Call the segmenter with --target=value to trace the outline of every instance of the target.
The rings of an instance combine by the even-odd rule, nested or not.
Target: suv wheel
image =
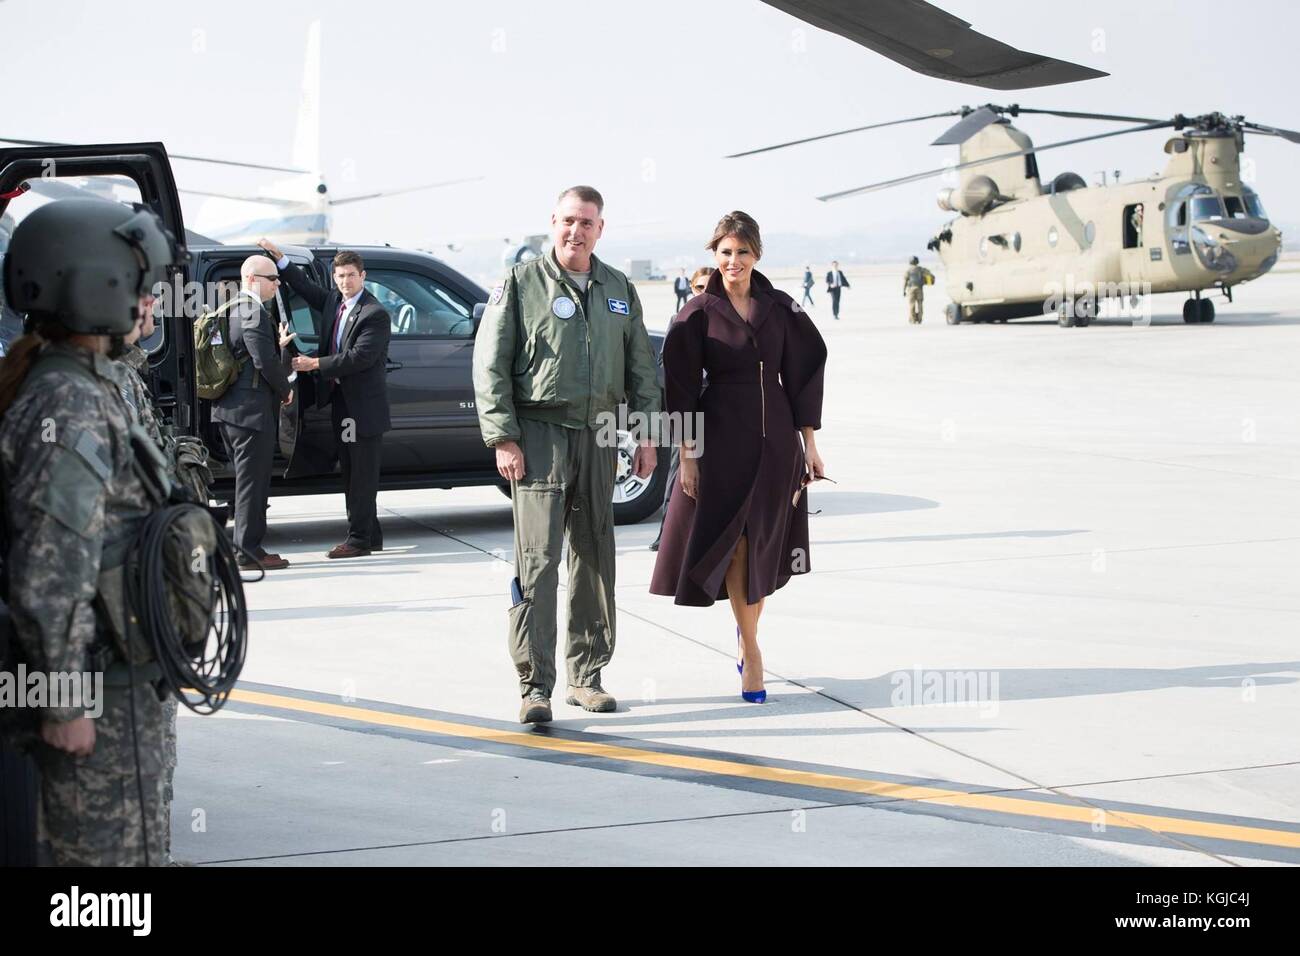
[[[630,433],[618,431],[619,444],[613,498],[614,521],[616,525],[639,523],[655,513],[661,507],[670,463],[671,449],[663,447],[657,448],[657,463],[654,472],[646,479],[637,478],[632,470],[632,458],[637,446]]]

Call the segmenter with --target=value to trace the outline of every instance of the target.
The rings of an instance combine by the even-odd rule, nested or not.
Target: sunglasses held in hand
[[[824,475],[812,475],[805,471],[801,481],[800,487],[795,493],[792,499],[792,506],[797,507],[801,496],[806,488],[813,482],[823,480],[829,481],[834,484],[836,481]],[[817,512],[807,512],[814,515],[821,513],[820,508]]]

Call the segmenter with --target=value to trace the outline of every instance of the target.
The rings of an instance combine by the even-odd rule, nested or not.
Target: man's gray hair
[[[598,215],[603,214],[604,201],[600,192],[593,187],[585,185],[576,185],[564,190],[557,199],[557,205],[570,195],[575,196],[583,202],[596,204],[598,211]]]

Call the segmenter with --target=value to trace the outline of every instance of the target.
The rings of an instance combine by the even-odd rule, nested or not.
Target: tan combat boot
[[[552,721],[552,713],[550,700],[539,690],[534,690],[522,700],[519,719],[521,723],[544,723]]]
[[[577,687],[570,685],[567,692],[566,703],[581,707],[585,710],[593,712],[610,712],[616,710],[616,701],[614,697],[603,690],[600,684],[588,687]]]

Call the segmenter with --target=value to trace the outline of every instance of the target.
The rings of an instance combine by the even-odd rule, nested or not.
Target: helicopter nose
[[[1270,270],[1276,263],[1281,246],[1281,231],[1265,220],[1252,217],[1218,221],[1208,230],[1222,247],[1230,252],[1237,265],[1232,270],[1231,281],[1241,281],[1257,277]]]

